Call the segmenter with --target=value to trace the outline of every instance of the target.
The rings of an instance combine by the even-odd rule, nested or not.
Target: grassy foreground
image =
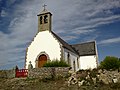
[[[51,80],[41,80],[37,79],[21,78],[14,78],[12,79],[0,79],[0,90],[120,90],[120,84],[104,85],[105,84],[98,85],[84,86],[78,87],[78,85],[72,85],[68,87],[67,84],[67,79]]]

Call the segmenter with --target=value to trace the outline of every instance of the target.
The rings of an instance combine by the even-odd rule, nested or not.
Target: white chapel
[[[88,42],[84,43],[76,44],[71,45],[66,42],[63,40],[57,35],[52,31],[52,14],[44,8],[44,9],[41,13],[37,15],[38,17],[38,32],[30,44],[27,48],[26,53],[25,63],[25,67],[27,70],[29,63],[30,62],[31,62],[33,66],[33,68],[41,68],[47,61],[51,60],[63,60],[71,66],[74,71],[77,71],[81,69],[90,69],[97,68],[98,64],[98,57],[96,43],[95,41]]]

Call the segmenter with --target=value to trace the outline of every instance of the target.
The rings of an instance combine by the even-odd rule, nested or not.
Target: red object
[[[20,69],[16,70],[16,77],[27,77],[28,75],[28,69]]]

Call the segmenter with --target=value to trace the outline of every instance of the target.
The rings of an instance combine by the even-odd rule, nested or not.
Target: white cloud
[[[109,45],[108,44],[120,43],[120,37],[116,37],[118,38],[114,38],[103,40],[97,43],[100,45],[107,45],[105,44]]]
[[[18,19],[19,18],[13,18],[15,19],[11,20],[9,27],[10,28],[16,26]]]
[[[63,36],[62,38],[66,41],[73,40],[77,39],[77,36],[71,36],[73,35],[69,36]]]
[[[7,0],[6,3],[6,4],[8,7],[13,4],[14,4],[16,0]]]
[[[72,30],[72,32],[71,32],[72,34],[76,34],[76,35],[78,34],[78,35],[81,35],[81,34],[87,34],[96,31],[96,29],[88,29],[87,27],[86,29],[82,29],[80,26],[79,28],[75,28],[74,30]],[[88,29],[88,30],[87,29]]]
[[[0,17],[5,17],[7,14],[8,13],[4,10],[2,10],[0,15],[2,16]]]
[[[79,30],[85,29],[89,29],[99,27],[101,25],[103,25],[115,22],[115,21],[120,20],[120,15],[116,15],[112,16],[104,18],[95,18],[91,20],[87,21],[90,23],[84,26],[79,27]]]
[[[120,7],[120,1],[116,0],[103,0],[99,1],[89,0],[83,0],[85,1],[79,0],[81,1],[75,0],[77,1],[68,1],[67,0],[67,5],[64,5],[66,2],[59,3],[62,5],[58,5],[59,8],[58,11],[54,11],[54,17],[52,18],[55,18],[53,23],[53,27],[55,32],[63,33],[67,33],[67,32],[71,33],[75,31],[76,33],[76,28],[79,28],[77,32],[80,32],[84,30],[84,31],[88,30],[86,31],[91,31],[91,29],[93,29],[102,25],[103,25],[115,22],[115,21],[119,21],[120,19],[120,15],[113,15],[113,12],[111,10],[112,8],[116,8]],[[55,8],[54,5],[53,6],[54,8],[52,8],[53,11],[54,9]],[[70,9],[67,8],[69,7]],[[56,7],[57,9],[57,5]],[[62,31],[59,31],[60,30]]]

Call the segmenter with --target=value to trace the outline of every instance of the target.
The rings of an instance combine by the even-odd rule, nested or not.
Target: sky
[[[38,19],[37,15],[43,10],[43,5],[46,4],[47,6],[47,10],[51,12],[53,14],[52,17],[52,31],[54,32],[63,39],[70,44],[76,44],[84,42],[92,41],[96,40],[98,53],[99,61],[99,62],[103,60],[106,56],[114,56],[120,58],[120,0],[0,0],[0,69],[10,69],[18,65],[19,68],[23,68],[24,66],[25,59],[26,49],[29,45],[31,41],[36,34],[38,29],[38,27],[37,23]]]

